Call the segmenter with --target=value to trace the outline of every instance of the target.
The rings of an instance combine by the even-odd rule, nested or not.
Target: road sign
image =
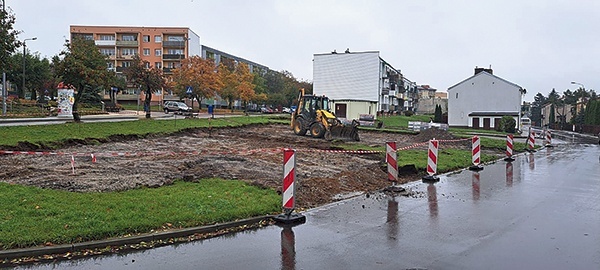
[[[192,88],[193,90],[192,86],[187,86],[186,89],[186,94],[192,94]]]

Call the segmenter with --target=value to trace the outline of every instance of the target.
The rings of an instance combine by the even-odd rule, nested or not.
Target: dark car
[[[174,112],[181,114],[187,113],[191,113],[192,109],[182,102],[172,101],[166,101],[164,104],[164,111],[165,113]]]

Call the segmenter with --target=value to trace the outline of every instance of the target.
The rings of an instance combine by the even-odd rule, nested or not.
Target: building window
[[[184,41],[184,37],[182,36],[169,36],[168,39],[168,41]]]
[[[134,41],[136,40],[136,36],[134,35],[123,35],[122,38],[123,41]]]
[[[144,48],[143,51],[143,55],[145,56],[149,56],[150,54],[150,49],[146,48]]]
[[[115,49],[111,49],[103,48],[99,50],[101,51],[100,52],[104,55],[111,56],[111,55],[115,55]]]
[[[162,41],[162,37],[159,35],[155,35],[154,37],[155,43],[161,43]]]
[[[144,35],[143,38],[143,42],[150,42],[150,36],[148,35]]]
[[[136,50],[131,48],[124,48],[122,49],[121,50],[121,54],[125,56],[126,55],[134,55],[136,54]]]
[[[111,40],[115,40],[115,36],[113,35],[100,35],[99,38],[99,40],[105,40],[109,41]]]
[[[155,49],[155,56],[161,56],[162,54],[162,50],[160,49]]]
[[[129,67],[131,66],[131,62],[129,61],[125,61],[121,63],[121,66],[124,67]]]
[[[145,64],[145,68],[148,68],[149,70],[150,66],[150,62],[144,62]]]
[[[107,66],[109,70],[115,69],[114,68],[114,63],[112,62],[107,62]]]
[[[162,67],[162,63],[160,62],[155,62],[155,67],[159,69],[163,68]]]
[[[184,50],[182,49],[168,49],[168,54],[182,55],[184,54]]]

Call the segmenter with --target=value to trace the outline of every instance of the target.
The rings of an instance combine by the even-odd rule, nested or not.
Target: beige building
[[[172,73],[172,69],[179,67],[182,59],[196,55],[201,56],[202,52],[200,42],[200,37],[188,28],[182,27],[136,27],[114,26],[83,26],[71,25],[70,30],[71,38],[81,37],[87,40],[93,40],[100,52],[108,57],[107,68],[121,74],[124,69],[132,65],[132,60],[135,55],[139,55],[142,60],[148,61],[148,68],[152,66],[161,69],[168,78]],[[119,96],[119,101],[127,101],[136,102],[140,97],[140,91],[130,84]],[[152,103],[159,103],[168,98],[168,93],[163,93],[162,89],[157,89],[152,98]],[[108,99],[108,93],[105,93],[105,99]]]

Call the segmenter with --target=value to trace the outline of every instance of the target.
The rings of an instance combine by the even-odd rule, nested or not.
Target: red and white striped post
[[[513,151],[514,137],[512,134],[507,134],[506,139],[506,155],[507,157],[503,160],[508,161],[514,161],[513,155]]]
[[[474,136],[473,138],[472,136],[472,161],[473,165],[468,168],[471,170],[476,171],[483,170],[483,167],[479,165],[481,164],[480,157],[480,149],[481,151],[480,143],[480,139],[478,136]]]
[[[552,138],[551,132],[550,130],[546,130],[545,135],[545,147],[553,147],[552,142],[551,144]]]
[[[288,224],[293,223],[304,223],[306,218],[302,215],[293,212],[295,208],[296,174],[296,165],[295,150],[291,149],[284,149],[283,182],[282,196],[283,198],[283,207],[284,213],[275,217],[275,221],[282,223]]]
[[[395,184],[398,180],[398,176],[397,155],[397,149],[396,142],[387,142],[386,145],[386,160],[388,171],[388,180],[394,182]]]
[[[530,152],[534,152],[535,140],[535,131],[533,131],[530,127],[529,131],[528,142],[527,140],[528,150]]]
[[[424,181],[439,181],[439,178],[435,176],[437,170],[438,154],[439,141],[434,139],[433,139],[429,141],[428,154],[427,171],[428,175],[424,177],[423,178]]]

